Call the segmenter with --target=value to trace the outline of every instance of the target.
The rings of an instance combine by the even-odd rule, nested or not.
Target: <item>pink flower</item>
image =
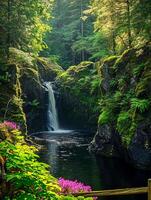
[[[63,178],[59,178],[59,184],[61,188],[61,192],[66,194],[69,193],[74,193],[83,192],[87,192],[92,191],[91,187],[83,184],[83,183],[76,181],[78,180],[73,181],[71,180],[67,180]]]
[[[59,184],[61,188],[61,193],[68,194],[72,193],[85,192],[91,192],[92,190],[92,188],[90,186],[86,185],[83,184],[83,183],[76,181],[78,180],[73,181],[71,180],[67,180],[63,178],[59,178]],[[97,197],[94,197],[91,199],[96,200],[97,200]]]
[[[0,124],[5,126],[9,129],[13,129],[11,130],[16,129],[20,129],[20,127],[14,122],[8,121],[4,121],[4,123]]]

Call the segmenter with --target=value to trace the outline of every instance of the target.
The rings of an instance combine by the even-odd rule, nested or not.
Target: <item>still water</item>
[[[77,180],[82,182],[88,185],[91,185],[93,189],[100,189],[101,185],[100,184],[100,178],[99,171],[94,155],[90,154],[88,150],[88,145],[92,139],[92,135],[83,133],[73,132],[66,131],[66,132],[57,133],[44,134],[40,136],[41,138],[46,139],[43,141],[44,147],[45,148],[41,150],[39,155],[42,160],[43,161],[47,163],[51,166],[50,170],[55,177],[60,178],[58,177],[63,177],[67,179]]]
[[[147,186],[147,180],[151,175],[151,171],[138,170],[129,165],[122,160],[116,159],[107,158],[99,156],[98,155],[97,160],[93,155],[89,153],[88,149],[88,145],[93,138],[93,134],[89,134],[80,132],[63,131],[61,132],[52,132],[36,135],[36,140],[43,144],[43,148],[39,153],[41,161],[48,163],[51,167],[50,171],[56,178],[63,177],[67,179],[77,180],[82,182],[88,185],[92,186],[93,190],[106,189],[124,188],[129,187],[136,187]],[[105,200],[146,200],[148,197],[143,195],[139,196],[134,196],[116,197],[109,197]]]

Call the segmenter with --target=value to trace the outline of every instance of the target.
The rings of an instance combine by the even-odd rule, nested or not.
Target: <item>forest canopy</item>
[[[121,54],[125,49],[140,45],[150,40],[151,30],[151,4],[150,0],[115,0],[117,1],[111,0],[58,0],[31,0],[19,1],[8,0],[1,2],[0,10],[0,39],[1,53],[8,54],[8,47],[13,47],[35,54],[39,54],[48,57],[57,61],[66,68],[71,65],[77,64],[85,60],[95,61],[107,56],[112,55]]]

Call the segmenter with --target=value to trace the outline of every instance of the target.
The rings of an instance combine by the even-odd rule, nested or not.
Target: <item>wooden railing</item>
[[[148,187],[132,188],[119,189],[107,190],[94,191],[88,192],[75,193],[71,195],[78,197],[76,196],[92,197],[99,197],[116,196],[127,195],[131,195],[146,194],[144,193],[148,194],[148,200],[151,200],[151,179],[149,179],[148,182]]]

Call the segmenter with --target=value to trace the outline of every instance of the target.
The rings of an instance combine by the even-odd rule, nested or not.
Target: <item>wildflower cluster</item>
[[[15,122],[7,121],[2,122],[4,123],[0,123],[0,127],[6,127],[11,130],[20,129],[20,125],[19,127]]]
[[[92,191],[91,187],[83,184],[83,183],[76,181],[78,180],[73,181],[71,180],[67,180],[63,178],[59,178],[59,184],[61,188],[61,192],[65,194],[71,193],[86,192]]]

